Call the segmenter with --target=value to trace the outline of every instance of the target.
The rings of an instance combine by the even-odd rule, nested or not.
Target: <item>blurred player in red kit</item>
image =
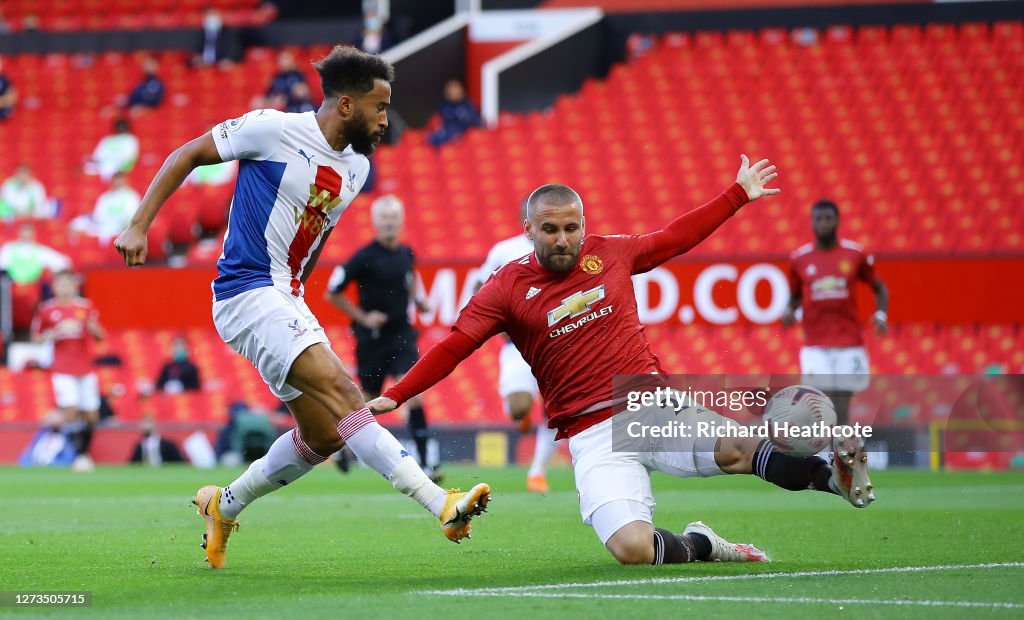
[[[56,273],[53,280],[54,297],[41,305],[32,323],[32,334],[34,342],[53,342],[52,381],[56,404],[62,410],[77,456],[72,468],[81,471],[92,470],[92,462],[88,454],[94,426],[97,422],[100,403],[98,379],[93,369],[93,355],[90,340],[103,340],[105,333],[99,321],[99,315],[91,301],[79,296],[79,280],[75,273],[66,270]]]
[[[783,316],[783,326],[790,326],[796,321],[796,310],[802,307],[805,341],[800,353],[801,372],[810,376],[804,381],[825,391],[834,402],[839,424],[847,424],[849,404],[853,394],[866,388],[869,381],[869,365],[854,294],[854,285],[858,280],[867,283],[874,291],[877,309],[872,318],[877,334],[887,333],[888,290],[875,272],[874,258],[856,243],[838,237],[839,211],[836,203],[822,198],[811,207],[811,221],[816,240],[799,248],[792,253],[790,275],[791,298]]]
[[[650,270],[697,245],[748,202],[781,190],[764,187],[778,176],[765,159],[751,167],[743,155],[735,183],[714,200],[677,218],[663,229],[644,235],[584,235],[583,201],[575,191],[565,185],[544,185],[530,195],[525,232],[534,244],[534,252],[502,267],[481,287],[461,313],[450,334],[427,353],[403,379],[367,406],[378,412],[390,410],[444,378],[487,339],[504,331],[532,368],[558,437],[568,439],[584,523],[592,525],[607,550],[621,563],[683,563],[697,560],[763,561],[768,558],[752,545],[729,543],[699,521],[690,523],[681,535],[653,526],[654,499],[648,472],[655,470],[682,477],[701,477],[731,473],[751,473],[789,490],[814,489],[838,494],[860,508],[872,500],[862,439],[833,440],[833,449],[840,455],[835,470],[819,457],[795,457],[773,450],[771,441],[754,437],[684,435],[669,451],[643,446],[623,450],[613,447],[622,436],[613,437],[614,420],[628,411],[625,397],[616,397],[611,384],[614,375],[657,376],[665,375],[640,323],[631,276]],[[690,402],[671,418],[694,428],[699,424],[734,426],[736,422]],[[651,417],[673,413],[659,406]]]

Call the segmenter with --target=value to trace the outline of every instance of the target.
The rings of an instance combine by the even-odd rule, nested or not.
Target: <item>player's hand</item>
[[[366,403],[367,408],[375,415],[386,413],[395,409],[398,405],[395,401],[387,397],[381,396]]]
[[[791,308],[787,307],[784,311],[781,319],[783,327],[789,327],[795,324],[796,320],[795,311]]]
[[[876,312],[872,319],[875,329],[877,335],[885,335],[890,331],[887,323],[887,317],[882,313]]]
[[[361,322],[362,326],[368,329],[378,329],[384,326],[388,322],[388,317],[385,313],[375,310],[371,310],[363,315]]]
[[[128,267],[140,266],[145,263],[148,249],[148,244],[146,231],[133,226],[129,226],[118,236],[114,242],[115,247],[125,262]]]
[[[749,201],[754,201],[761,197],[778,194],[781,189],[764,187],[778,177],[775,165],[769,165],[769,159],[764,159],[751,166],[747,157],[744,153],[741,157],[741,164],[735,181],[746,191]]]

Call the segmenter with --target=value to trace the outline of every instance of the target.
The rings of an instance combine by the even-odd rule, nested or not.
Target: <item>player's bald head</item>
[[[527,220],[533,222],[539,209],[544,205],[557,207],[568,206],[575,206],[582,217],[583,213],[583,203],[577,192],[570,187],[560,184],[546,184],[536,189],[527,200]]]

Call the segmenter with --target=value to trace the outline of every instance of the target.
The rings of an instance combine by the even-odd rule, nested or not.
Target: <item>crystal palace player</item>
[[[446,492],[432,482],[390,433],[378,424],[365,406],[360,392],[331,348],[322,328],[303,300],[303,286],[340,216],[361,189],[369,169],[369,160],[386,128],[394,68],[378,56],[340,46],[316,64],[325,98],[319,111],[293,114],[261,109],[223,123],[172,153],[156,176],[131,224],[114,243],[129,267],[144,263],[146,255],[146,233],[161,206],[195,167],[241,159],[224,247],[213,286],[213,319],[222,339],[257,368],[275,396],[286,402],[297,422],[297,428],[279,438],[265,455],[227,487],[204,486],[194,500],[206,522],[206,557],[214,569],[225,565],[227,538],[237,526],[236,516],[249,503],[298,479],[346,444],[364,462],[439,518],[444,535],[457,543],[470,532],[470,518],[484,509],[489,498],[487,484],[478,484],[467,493]]]
[[[735,185],[709,203],[682,216],[660,231],[640,236],[584,236],[583,203],[575,191],[563,185],[544,185],[531,194],[526,232],[534,244],[534,253],[499,269],[469,302],[448,336],[426,354],[401,381],[367,406],[376,411],[386,411],[439,381],[489,337],[506,331],[535,372],[554,427],[569,440],[584,523],[591,524],[612,555],[622,563],[678,563],[696,560],[761,561],[767,558],[753,546],[728,543],[701,522],[690,523],[681,536],[652,525],[654,504],[648,471],[657,470],[679,476],[708,476],[726,473],[753,473],[786,489],[832,491],[860,508],[871,498],[862,439],[837,440],[833,448],[840,457],[834,470],[818,457],[797,458],[773,451],[771,441],[754,438],[688,438],[673,452],[613,451],[612,418],[625,404],[612,398],[612,377],[617,374],[645,375],[664,374],[640,326],[631,275],[650,270],[698,244],[747,202],[779,191],[764,186],[778,176],[765,159],[750,168],[744,155]],[[678,418],[692,427],[699,420],[731,425],[736,423],[704,408],[687,407]]]
[[[866,282],[875,292],[877,309],[872,318],[878,334],[887,333],[888,290],[875,272],[874,258],[854,242],[838,238],[839,212],[835,202],[823,199],[812,205],[811,218],[816,241],[800,247],[792,253],[790,275],[791,297],[783,318],[783,324],[788,326],[795,322],[795,311],[802,306],[805,343],[800,352],[801,373],[809,376],[804,381],[819,388],[830,396],[835,404],[839,424],[847,424],[849,403],[853,394],[866,388],[869,380],[869,366],[853,290],[856,281]]]

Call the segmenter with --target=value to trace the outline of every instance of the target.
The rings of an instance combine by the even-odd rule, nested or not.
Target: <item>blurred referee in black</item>
[[[359,249],[346,263],[335,268],[329,281],[327,297],[332,304],[351,318],[356,342],[356,354],[359,380],[366,399],[370,400],[379,396],[386,377],[392,377],[396,382],[418,361],[417,332],[409,323],[409,303],[412,296],[418,309],[425,312],[430,309],[425,299],[414,293],[414,254],[410,247],[399,242],[404,219],[404,206],[397,197],[386,195],[375,200],[371,207],[371,217],[375,232],[375,240]],[[413,436],[422,468],[436,483],[440,478],[439,472],[428,467],[426,455],[429,431],[421,399],[417,397],[407,402],[409,431]],[[342,294],[351,282],[357,282],[359,305],[355,306]],[[339,454],[339,466],[347,472],[347,456],[343,450]]]

